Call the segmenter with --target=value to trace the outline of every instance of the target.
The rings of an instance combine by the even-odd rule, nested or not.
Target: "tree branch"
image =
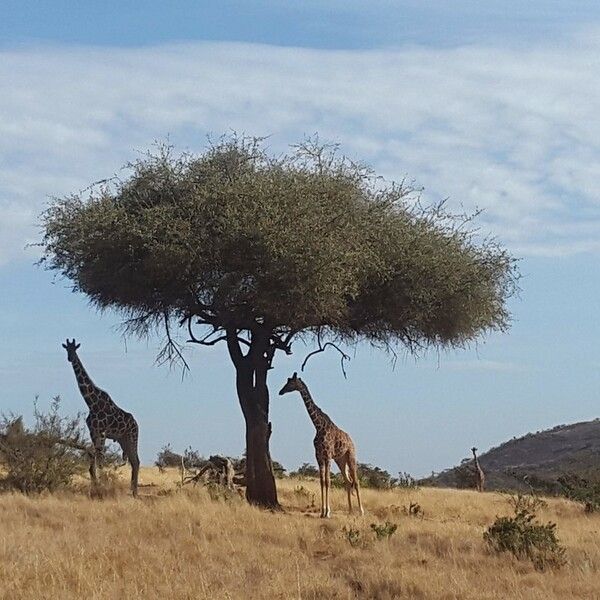
[[[240,339],[237,334],[237,330],[233,328],[227,328],[226,333],[226,337],[227,345],[231,359],[234,364],[237,368],[243,364],[244,356],[240,348]]]
[[[169,314],[165,311],[163,314],[164,326],[167,340],[164,346],[156,357],[156,363],[160,365],[166,362],[173,363],[177,361],[180,361],[183,367],[182,376],[189,370],[189,366],[182,353],[179,344],[172,338],[170,330],[169,319]]]
[[[325,351],[325,349],[329,346],[333,348],[338,351],[341,357],[340,362],[342,372],[345,379],[347,379],[347,374],[344,365],[344,361],[350,361],[350,356],[341,350],[335,343],[331,342],[326,342],[325,344],[321,344],[319,336],[318,337],[319,348],[309,353],[305,358],[301,366],[301,371],[304,371],[304,368],[308,361],[310,357],[314,356],[314,355]]]

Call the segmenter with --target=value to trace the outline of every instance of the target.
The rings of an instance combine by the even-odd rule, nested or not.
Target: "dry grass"
[[[309,481],[282,481],[279,486],[285,513],[264,512],[237,501],[212,500],[204,489],[176,491],[177,471],[160,474],[155,469],[143,469],[141,481],[155,486],[142,488],[140,501],[127,497],[124,485],[113,498],[92,501],[83,494],[30,498],[19,495],[0,495],[0,598],[16,600],[100,598],[114,599],[325,598],[432,598],[441,599],[600,598],[600,515],[585,516],[580,507],[563,500],[552,500],[540,516],[557,522],[559,535],[567,549],[568,565],[558,572],[537,573],[529,563],[487,553],[482,537],[483,529],[499,514],[509,514],[507,501],[499,494],[429,489],[382,492],[364,490],[365,518],[345,515],[345,493],[336,490],[333,500],[334,517],[321,521],[311,506],[311,493],[318,493],[318,485]],[[389,540],[377,542],[369,524],[387,520],[398,523],[398,531]],[[423,519],[405,515],[402,508],[412,501],[420,503],[425,512]],[[359,544],[352,546],[341,532],[344,526],[360,530]],[[301,485],[309,492],[295,491]]]

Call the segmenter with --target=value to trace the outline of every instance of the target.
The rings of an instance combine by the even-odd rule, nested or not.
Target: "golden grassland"
[[[585,515],[579,506],[565,500],[551,499],[539,518],[557,522],[559,538],[567,550],[568,565],[557,571],[538,573],[530,563],[488,552],[482,538],[483,530],[499,515],[511,513],[506,498],[499,494],[439,489],[379,491],[364,490],[365,517],[348,516],[344,490],[334,490],[332,519],[320,520],[311,493],[318,507],[318,485],[315,481],[283,480],[278,483],[284,511],[280,513],[259,510],[239,500],[214,499],[205,488],[177,490],[178,472],[142,469],[140,497],[137,501],[127,495],[125,483],[113,497],[93,501],[82,492],[34,498],[10,493],[0,496],[0,599],[152,599],[399,598],[472,599],[571,598],[600,599],[600,515]],[[377,542],[369,524],[388,520],[399,525],[394,536]],[[402,509],[411,502],[418,502],[424,510],[423,519],[407,515]],[[352,546],[342,532],[343,527],[360,530],[358,545]]]

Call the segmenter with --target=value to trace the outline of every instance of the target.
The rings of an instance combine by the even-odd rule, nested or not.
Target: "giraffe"
[[[479,461],[476,454],[477,448],[473,447],[471,450],[474,456],[475,474],[476,487],[479,492],[483,492],[485,485],[485,474],[483,470],[480,465]]]
[[[131,466],[131,489],[133,496],[137,498],[139,467],[140,463],[138,455],[138,425],[133,415],[123,410],[116,405],[107,393],[99,388],[94,384],[84,368],[77,354],[80,344],[76,344],[75,339],[70,342],[67,338],[66,343],[61,345],[66,349],[68,360],[72,365],[80,392],[89,409],[89,413],[86,420],[93,446],[89,470],[93,488],[97,483],[97,464],[101,465],[106,438],[116,441],[121,447],[123,454],[123,460],[128,460]]]
[[[361,502],[357,472],[357,464],[354,444],[350,436],[335,425],[328,415],[323,412],[314,402],[305,383],[294,373],[280,391],[279,395],[294,391],[299,391],[316,430],[314,441],[317,462],[319,467],[321,494],[321,518],[329,518],[331,513],[329,500],[330,482],[330,463],[332,459],[336,462],[344,479],[347,493],[349,512],[352,513],[352,490],[355,490],[360,514],[365,514]]]

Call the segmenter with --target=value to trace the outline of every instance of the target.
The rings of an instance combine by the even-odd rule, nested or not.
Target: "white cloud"
[[[22,258],[25,242],[36,237],[35,219],[49,196],[67,194],[115,172],[127,160],[167,133],[178,147],[200,150],[207,132],[220,133],[231,128],[257,135],[273,134],[270,144],[278,149],[318,130],[323,138],[342,142],[345,152],[365,160],[389,178],[411,177],[426,188],[426,196],[434,201],[449,196],[454,205],[485,208],[484,226],[521,255],[555,255],[600,251],[600,202],[595,185],[600,175],[600,119],[596,118],[600,99],[600,63],[595,61],[600,45],[589,34],[557,43],[529,47],[473,46],[443,49],[411,48],[347,51],[298,49],[244,44],[204,43],[134,49],[51,47],[0,51],[0,78],[3,92],[0,96],[0,263]]]

